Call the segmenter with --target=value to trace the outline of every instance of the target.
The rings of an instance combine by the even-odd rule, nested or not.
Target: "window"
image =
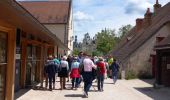
[[[5,86],[5,82],[6,72],[7,58],[7,37],[6,33],[4,33],[0,31],[0,97],[2,97],[2,100],[4,100],[4,98],[5,92],[4,94]]]

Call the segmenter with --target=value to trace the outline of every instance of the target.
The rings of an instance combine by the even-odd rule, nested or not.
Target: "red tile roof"
[[[67,23],[68,21],[70,9],[70,5],[71,1],[67,0],[69,1],[19,1],[19,5],[20,4],[26,9],[36,18],[42,23],[51,24],[57,23],[58,24]]]

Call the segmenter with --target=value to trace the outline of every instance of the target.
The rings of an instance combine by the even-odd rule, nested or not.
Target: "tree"
[[[80,51],[76,48],[73,50],[73,55],[78,55]]]
[[[131,30],[133,26],[129,24],[128,25],[124,25],[121,27],[120,27],[118,32],[120,40],[122,39],[123,36],[124,38],[125,34],[126,34]]]
[[[114,48],[116,42],[115,39],[116,35],[115,37],[115,30],[107,29],[103,30],[100,31],[102,32],[98,32],[97,36],[96,34],[96,45],[97,49],[96,47],[97,51],[98,51],[102,53],[104,55],[108,53],[108,52]]]
[[[92,56],[102,56],[102,53],[96,50],[92,52]]]

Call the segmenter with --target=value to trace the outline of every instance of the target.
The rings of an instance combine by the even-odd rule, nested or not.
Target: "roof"
[[[25,8],[36,18],[42,23],[45,24],[64,24],[68,22],[70,14],[70,8],[71,0],[65,0],[61,1],[57,0],[59,1],[19,1],[20,4]]]
[[[14,0],[0,0],[0,12],[4,13],[0,16],[0,19],[4,21],[5,22],[6,22],[15,27],[19,28],[28,33],[30,33],[38,37],[39,38],[43,38],[44,41],[52,44],[60,46],[61,48],[68,49],[56,36],[52,33],[43,25],[36,19],[27,11]]]
[[[157,46],[156,44],[155,49],[165,49],[170,48],[170,34],[169,36],[162,40],[161,42],[157,43]]]
[[[131,38],[134,37],[136,35],[135,31],[135,27],[134,27],[126,34],[125,35],[118,44],[118,46],[117,44],[113,51],[109,52],[112,53],[114,55],[116,55],[116,52],[125,45],[126,45],[126,44],[128,40],[127,40],[130,36]],[[108,55],[110,55],[109,53]]]
[[[169,22],[170,22],[170,3],[167,4],[159,10],[159,13],[157,13],[153,16],[152,17],[152,24],[148,27],[146,29],[142,29],[136,33],[135,32],[135,36],[128,42],[123,46],[117,50],[113,52],[113,54],[117,59],[122,61],[125,60],[133,53],[148,40],[154,35],[155,35],[158,30],[159,32],[159,29]]]

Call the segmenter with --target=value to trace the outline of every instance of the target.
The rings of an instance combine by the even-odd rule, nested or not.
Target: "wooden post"
[[[45,49],[44,51],[45,47],[44,45],[41,45],[41,54],[40,67],[40,77],[41,89],[43,87],[44,73],[44,67],[45,55],[44,56],[45,52]]]
[[[26,73],[26,62],[27,54],[26,50],[27,46],[27,43],[25,39],[23,39],[22,43],[22,47],[21,51],[22,49],[21,54],[21,88],[24,88],[25,87]]]
[[[11,30],[9,31],[8,32],[8,46],[7,59],[8,62],[7,65],[6,73],[7,71],[6,76],[6,87],[5,100],[13,100],[14,96],[14,87],[15,71],[15,58],[16,42],[16,30]]]

